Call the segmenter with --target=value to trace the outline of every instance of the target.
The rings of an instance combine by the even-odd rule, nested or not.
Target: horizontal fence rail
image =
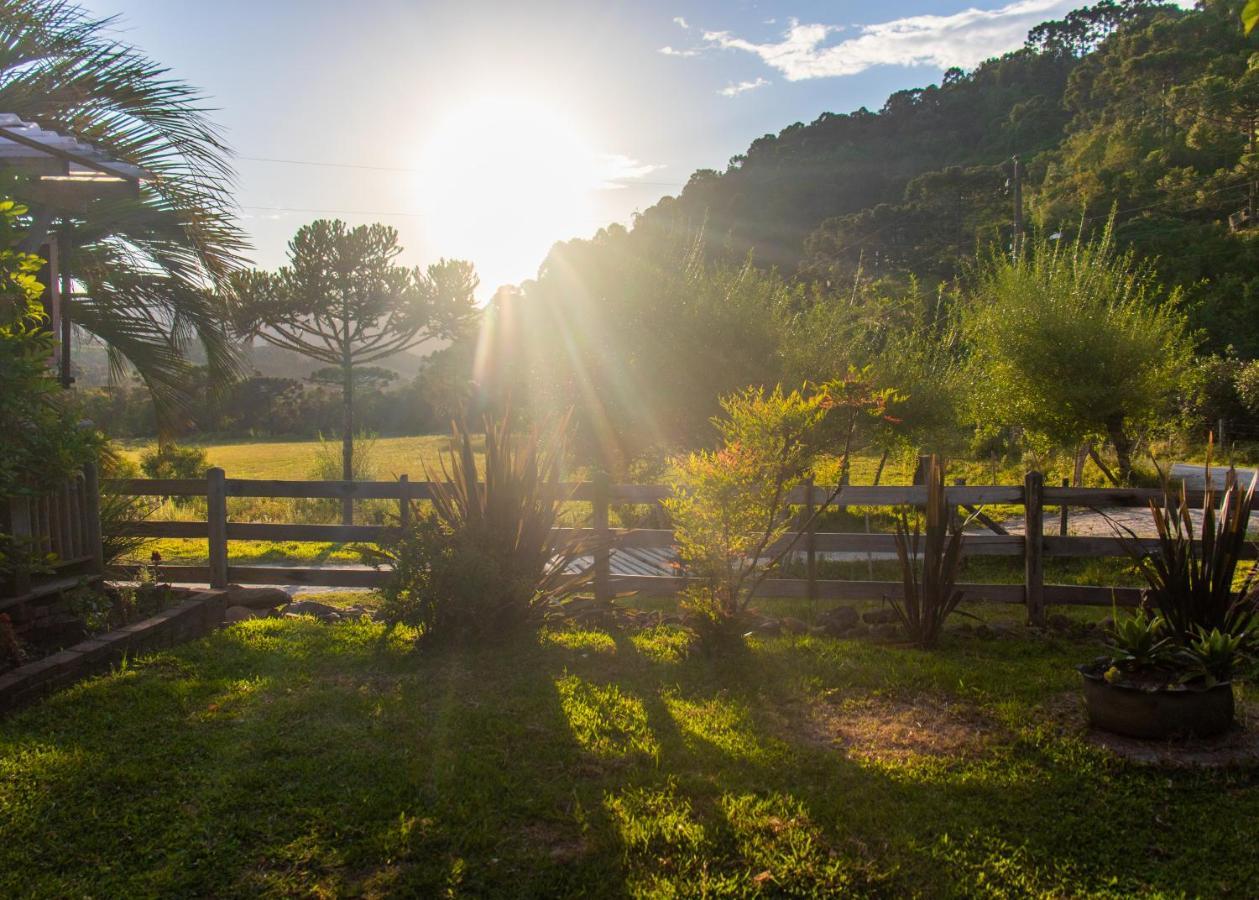
[[[389,574],[372,569],[241,565],[230,564],[228,542],[243,540],[377,543],[396,531],[396,526],[237,522],[229,520],[226,501],[231,498],[391,500],[399,503],[399,520],[410,520],[411,503],[433,498],[431,483],[406,480],[358,482],[227,478],[221,469],[210,469],[205,479],[126,479],[107,482],[107,490],[126,495],[207,499],[207,521],[144,521],[129,525],[129,534],[151,538],[205,539],[209,542],[208,565],[162,565],[167,578],[214,585],[271,583],[302,584],[336,587],[382,587]],[[1116,536],[1066,536],[1066,509],[1073,507],[1095,509],[1162,505],[1164,494],[1160,489],[1047,487],[1038,473],[1029,473],[1024,485],[956,485],[945,488],[946,503],[970,513],[992,505],[1021,507],[1028,534],[1009,534],[989,517],[978,516],[994,533],[966,533],[962,545],[964,556],[1023,558],[1025,571],[1022,584],[960,584],[969,599],[1027,605],[1029,621],[1043,622],[1047,605],[1136,605],[1141,593],[1135,588],[1044,584],[1043,560],[1055,558],[1123,558],[1135,547],[1147,552],[1158,547],[1155,539],[1122,539]],[[671,495],[666,485],[613,484],[598,477],[592,481],[559,485],[557,499],[591,504],[591,528],[557,528],[555,538],[602,537],[594,556],[596,593],[608,598],[618,593],[676,594],[694,581],[680,571],[675,575],[613,575],[608,571],[612,549],[673,548],[675,540],[671,529],[608,528],[610,507],[621,504],[650,505]],[[766,596],[849,599],[899,597],[904,589],[900,581],[823,580],[816,577],[818,553],[893,554],[896,537],[885,533],[818,532],[813,529],[788,534],[767,554],[792,547],[806,561],[807,578],[768,578],[758,592]],[[845,486],[830,506],[836,509],[921,506],[928,500],[926,486],[853,486]],[[789,503],[811,510],[832,498],[835,488],[807,484],[789,495]],[[1062,535],[1045,536],[1046,507],[1062,512]],[[1187,491],[1189,504],[1200,507],[1205,492]],[[1252,545],[1247,558],[1257,558]]]

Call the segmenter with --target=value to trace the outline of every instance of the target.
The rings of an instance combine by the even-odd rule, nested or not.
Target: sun
[[[498,284],[533,276],[552,243],[580,235],[595,219],[595,195],[604,179],[600,158],[576,124],[544,101],[528,98],[497,96],[479,98],[460,104],[435,125],[421,151],[418,192],[431,242],[443,255],[469,258],[482,274],[483,286],[492,291]]]

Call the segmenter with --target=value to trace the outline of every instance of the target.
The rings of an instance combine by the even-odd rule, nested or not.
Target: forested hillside
[[[1238,24],[1239,3],[1209,2],[1196,11],[1142,1],[1098,4],[1032,30],[1025,48],[965,72],[950,69],[939,84],[892,94],[879,112],[823,113],[811,124],[796,123],[755,141],[723,171],[697,171],[679,196],[662,200],[639,217],[634,230],[676,235],[704,229],[708,252],[736,261],[750,254],[758,266],[778,266],[784,273],[850,284],[859,270],[865,279],[919,279],[925,288],[954,277],[991,241],[1008,245],[1012,228],[1011,156],[1021,156],[1026,224],[1049,233],[1071,234],[1081,224],[1096,228],[1116,209],[1119,241],[1157,259],[1164,280],[1184,288],[1197,325],[1207,328],[1210,347],[1235,346],[1244,357],[1259,355],[1257,282],[1259,261],[1251,231],[1229,232],[1229,217],[1246,209],[1256,175],[1252,136],[1259,109],[1259,38],[1245,39]]]
[[[534,280],[497,302],[500,344],[476,382],[484,395],[498,382],[516,405],[575,406],[586,438],[611,459],[633,459],[640,449],[701,441],[718,396],[750,384],[797,384],[867,369],[876,382],[901,393],[896,442],[974,452],[991,436],[1024,430],[1061,445],[1105,439],[1128,450],[1135,436],[1179,430],[1197,440],[1222,418],[1250,428],[1259,414],[1259,354],[1259,256],[1249,207],[1259,158],[1253,151],[1259,88],[1259,39],[1244,37],[1237,3],[1212,2],[1194,11],[1140,0],[1089,6],[1032,29],[1024,48],[965,72],[950,69],[938,85],[895,93],[878,112],[827,113],[756,140],[723,171],[697,171],[679,196],[662,199],[633,222],[555,246]],[[1012,257],[1015,157],[1019,157],[1025,242],[1039,256],[1070,248],[1106,275],[1113,299],[1089,308],[1086,296],[1035,320],[1042,333],[1024,335],[1027,350],[1051,354],[1045,364],[1026,357],[1018,384],[1000,382],[1012,369],[983,350],[984,303],[1000,301],[1011,315],[1034,315],[1019,291],[1055,290],[1093,277],[1073,264],[997,272]],[[1012,391],[1032,396],[1030,379],[1041,378],[1053,422],[997,401]],[[1136,365],[1124,355],[1144,343],[1144,385],[1120,402],[1115,386]],[[1091,395],[1071,398],[1053,385],[1083,379]],[[1165,306],[1176,310],[1160,335],[1143,334]],[[1115,407],[1085,422],[1080,410]],[[1098,329],[1109,330],[1103,360]]]

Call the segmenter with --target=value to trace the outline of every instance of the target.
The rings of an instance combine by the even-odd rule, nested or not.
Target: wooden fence
[[[43,495],[0,498],[0,532],[12,540],[14,557],[30,557],[34,562],[29,566],[20,564],[6,582],[0,585],[0,610],[42,594],[54,593],[79,582],[83,576],[101,575],[103,569],[97,472],[94,465],[88,464],[83,471],[51,492]]]
[[[111,483],[111,488],[125,494],[207,498],[207,521],[135,523],[132,533],[143,536],[208,539],[208,566],[162,565],[165,575],[175,581],[206,582],[212,585],[277,583],[348,587],[379,587],[388,573],[367,569],[233,565],[229,559],[230,540],[370,542],[380,539],[392,525],[278,524],[229,521],[228,498],[383,499],[398,502],[400,521],[408,522],[413,502],[430,498],[429,483],[401,479],[389,482],[293,481],[230,479],[216,467],[203,479],[155,480],[135,479]],[[955,507],[974,509],[993,504],[1022,506],[1026,514],[1027,535],[967,534],[963,542],[964,555],[1018,557],[1023,560],[1024,579],[1021,584],[961,584],[969,598],[1026,605],[1029,621],[1042,622],[1050,605],[1134,605],[1140,593],[1134,588],[1045,584],[1044,561],[1052,558],[1127,557],[1124,542],[1114,536],[1092,537],[1043,534],[1044,513],[1076,507],[1144,506],[1163,497],[1161,490],[1046,487],[1041,473],[1031,472],[1021,486],[969,486],[961,484],[946,488],[946,500]],[[611,484],[603,478],[565,486],[565,497],[591,504],[590,528],[559,530],[569,535],[599,535],[603,549],[595,556],[596,593],[603,598],[630,591],[669,596],[687,586],[687,576],[617,575],[609,570],[611,548],[659,548],[673,545],[673,532],[665,529],[611,529],[609,523],[612,504],[654,504],[670,494],[666,486]],[[893,534],[817,532],[814,526],[803,534],[789,534],[806,563],[807,577],[768,579],[760,589],[763,595],[813,598],[868,599],[900,595],[901,582],[825,580],[816,577],[819,554],[833,551],[892,552],[895,547]],[[847,486],[835,507],[894,507],[925,504],[925,486]],[[831,489],[810,485],[797,490],[789,500],[806,511],[830,497]],[[1190,492],[1190,503],[1201,503],[1202,491]]]

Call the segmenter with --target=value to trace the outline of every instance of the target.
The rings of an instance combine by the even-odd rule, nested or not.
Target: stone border
[[[125,656],[155,651],[198,638],[215,630],[223,622],[225,591],[205,591],[197,594],[151,617],[105,634],[88,639],[68,648],[0,675],[0,715],[13,711],[94,673],[105,670]]]

